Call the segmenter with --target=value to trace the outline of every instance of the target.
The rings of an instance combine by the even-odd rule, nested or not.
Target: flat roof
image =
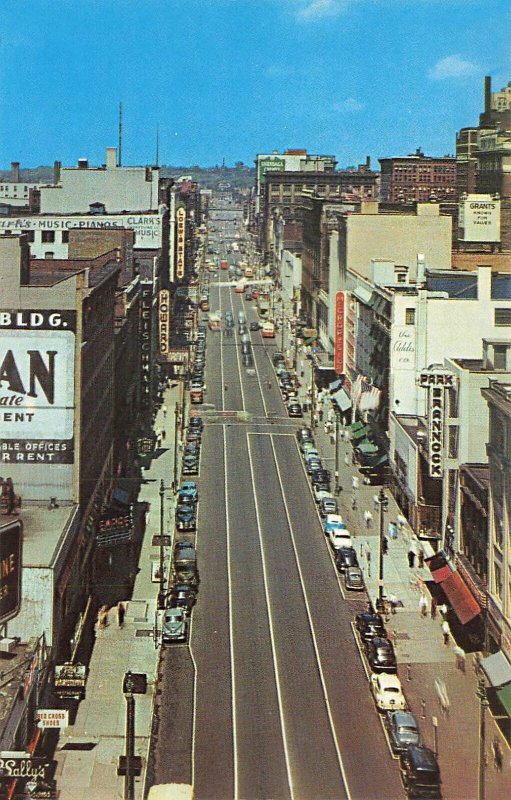
[[[70,503],[59,503],[57,508],[50,510],[47,503],[33,502],[23,500],[23,505],[18,517],[23,522],[23,567],[50,567],[53,563],[64,532],[69,526],[76,511],[78,504]],[[5,521],[13,518],[4,517]]]

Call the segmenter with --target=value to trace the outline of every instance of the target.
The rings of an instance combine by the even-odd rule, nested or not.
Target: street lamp
[[[335,409],[335,491],[337,495],[340,491],[339,478],[339,460],[340,438],[340,412],[338,408]]]
[[[134,782],[135,776],[132,762],[134,754],[135,728],[135,702],[133,694],[134,684],[131,669],[125,674],[123,690],[125,695],[127,705],[126,712],[126,767],[124,785],[124,800],[134,800],[135,795],[134,786]]]
[[[480,703],[479,726],[479,764],[478,787],[478,800],[485,800],[485,714],[486,710],[489,706],[484,679],[481,677],[478,682],[478,686],[476,690],[476,695]]]
[[[174,441],[174,451],[173,474],[173,482],[172,487],[174,492],[178,491],[177,490],[177,485],[178,481],[177,477],[178,469],[178,430],[179,408],[179,404],[176,400],[175,409],[175,418]]]
[[[384,544],[385,540],[384,531],[384,514],[388,507],[389,502],[387,497],[384,492],[383,487],[381,487],[378,495],[378,499],[380,516],[379,554],[379,582],[378,599],[377,604],[380,611],[383,607],[383,586],[384,564],[384,557],[385,549]]]

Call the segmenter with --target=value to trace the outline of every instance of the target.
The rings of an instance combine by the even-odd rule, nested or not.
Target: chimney
[[[371,158],[368,154],[368,156],[366,156],[366,167],[369,171],[371,167]]]
[[[77,164],[79,169],[87,169],[88,167],[88,160],[84,158],[79,158]]]
[[[484,109],[485,115],[489,115],[491,111],[491,89],[492,81],[491,76],[485,76],[484,83]]]
[[[20,183],[20,162],[14,161],[16,162],[11,162],[11,166],[12,180],[15,183]]]
[[[59,183],[60,179],[61,162],[59,161],[54,161],[53,172],[53,181],[55,185]]]
[[[416,279],[417,285],[423,285],[425,281],[425,256],[421,253],[417,253],[417,275]]]
[[[117,147],[106,147],[106,169],[115,169],[117,165]]]

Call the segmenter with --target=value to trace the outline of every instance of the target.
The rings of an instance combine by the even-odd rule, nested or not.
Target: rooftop
[[[59,503],[57,507],[50,510],[47,503],[24,501],[19,517],[23,524],[23,567],[48,567],[54,564],[61,538],[71,522],[77,508],[76,504],[68,503]]]

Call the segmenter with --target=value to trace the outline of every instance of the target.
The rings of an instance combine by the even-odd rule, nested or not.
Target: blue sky
[[[256,154],[303,146],[313,153],[336,154],[340,166],[361,163],[365,158],[407,154],[420,146],[428,156],[454,153],[456,129],[477,123],[483,107],[483,77],[490,74],[495,91],[511,81],[511,5],[509,0],[235,0],[2,0],[0,41],[0,169],[7,169],[14,159],[26,167],[51,164],[57,159],[70,166],[83,156],[93,164],[103,164],[105,147],[117,145],[118,102],[123,102],[123,164],[145,164],[154,161],[156,126],[160,132],[160,164],[205,166],[242,161],[251,165]]]

